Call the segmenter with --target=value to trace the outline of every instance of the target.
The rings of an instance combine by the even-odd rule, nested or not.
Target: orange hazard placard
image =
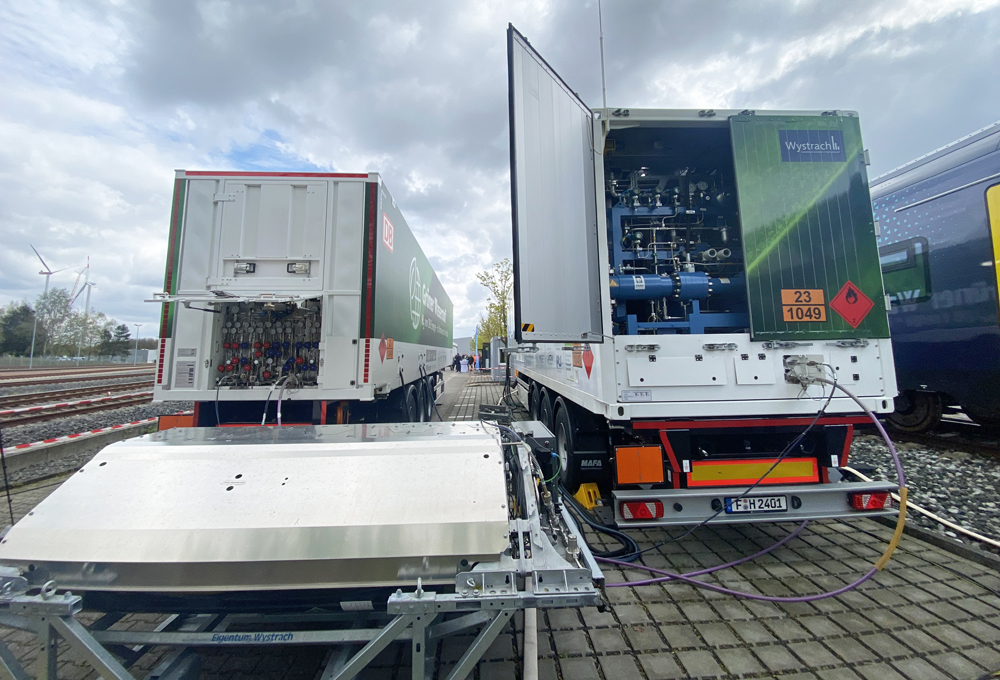
[[[823,305],[825,301],[824,296],[824,291],[821,289],[781,289],[781,301],[782,305]]]

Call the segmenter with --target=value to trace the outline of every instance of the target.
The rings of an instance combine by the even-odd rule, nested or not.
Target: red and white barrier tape
[[[29,412],[39,411],[107,402],[111,402],[144,396],[152,396],[152,390],[147,392],[113,395],[93,399],[42,405],[30,406],[0,411],[0,418],[6,415],[11,415]]]

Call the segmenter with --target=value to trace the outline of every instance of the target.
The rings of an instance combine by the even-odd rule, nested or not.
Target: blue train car
[[[879,250],[885,288],[891,302],[889,317],[900,394],[890,421],[901,430],[918,431],[931,428],[939,422],[943,409],[959,408],[979,424],[1000,425],[1000,308],[998,304],[998,277],[1000,261],[1000,121],[878,177],[870,182],[874,213],[880,227]]]

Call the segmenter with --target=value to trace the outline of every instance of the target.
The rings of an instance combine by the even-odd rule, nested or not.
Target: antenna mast
[[[600,40],[601,71],[602,75],[602,95],[603,107],[607,109],[606,90],[605,63],[604,48],[603,24],[602,13],[601,0],[598,0],[599,12]]]

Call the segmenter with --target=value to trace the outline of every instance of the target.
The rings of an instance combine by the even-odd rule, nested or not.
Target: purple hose
[[[808,523],[806,519],[794,530],[779,541],[756,553],[728,563],[684,574],[685,577],[699,576],[735,566],[762,556],[781,546],[799,534]],[[640,581],[612,584],[608,584],[607,587],[621,587],[653,584],[673,580],[672,576],[661,578],[651,579],[644,581]],[[661,572],[643,565],[636,565],[632,563],[626,563],[638,569],[647,569],[657,573]],[[595,557],[597,561],[616,563],[615,560],[609,558]]]

